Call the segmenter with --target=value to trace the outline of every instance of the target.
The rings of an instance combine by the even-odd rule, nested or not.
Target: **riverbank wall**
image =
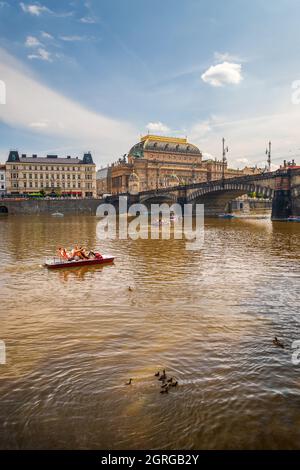
[[[95,215],[97,208],[103,200],[99,199],[70,199],[62,200],[64,199],[54,200],[41,199],[33,200],[7,200],[0,200],[0,212],[9,214],[10,215],[27,215],[48,214],[52,214],[58,212],[66,215],[71,214],[76,214]]]
[[[239,199],[231,201],[228,208],[230,212],[235,213],[240,213],[244,214],[251,213],[267,213],[271,212],[272,208],[272,200],[266,199],[260,199],[252,198],[250,199]]]
[[[13,200],[7,199],[1,200],[0,198],[0,213],[12,215],[31,215],[61,213],[65,215],[74,214],[96,215],[96,212],[99,205],[104,202],[102,199],[38,199],[32,200],[23,199]],[[268,200],[262,200],[242,201],[235,200],[230,202],[228,208],[230,212],[266,212],[271,210],[272,206],[272,202]],[[115,209],[118,209],[117,204]]]

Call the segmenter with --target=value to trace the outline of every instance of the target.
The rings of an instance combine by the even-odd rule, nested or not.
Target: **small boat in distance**
[[[63,260],[57,257],[47,259],[44,265],[46,267],[49,269],[70,268],[74,267],[92,265],[108,264],[113,262],[114,261],[114,257],[110,255],[103,255],[102,257],[98,258],[87,259],[79,260],[73,260],[71,261]]]
[[[64,217],[64,214],[59,212],[56,212],[51,214],[53,217]]]
[[[222,213],[224,214],[219,214],[218,217],[221,218],[228,219],[232,219],[236,217],[232,214],[228,213]]]

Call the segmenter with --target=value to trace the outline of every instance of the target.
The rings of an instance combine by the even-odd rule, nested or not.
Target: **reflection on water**
[[[7,365],[0,365],[0,448],[108,448],[112,449],[141,448],[300,448],[300,367],[291,364],[292,341],[300,338],[299,307],[300,224],[272,223],[267,220],[206,220],[204,250],[186,252],[184,240],[120,240],[100,242],[96,239],[96,217],[69,216],[59,220],[44,216],[9,217],[0,219],[0,338],[6,342]],[[48,272],[41,264],[60,245],[69,247],[77,243],[115,255],[115,265]],[[162,396],[153,372],[162,367],[179,378],[179,387]],[[284,350],[274,348],[271,340],[275,334],[287,345]],[[123,385],[130,376],[134,378],[132,386]]]

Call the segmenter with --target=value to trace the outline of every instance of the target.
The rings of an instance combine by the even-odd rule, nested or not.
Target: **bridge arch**
[[[222,184],[222,183],[208,185],[190,193],[187,198],[187,202],[195,205],[197,204],[204,204],[205,214],[213,216],[224,212],[227,204],[232,200],[239,196],[241,196],[250,192],[255,192],[262,195],[266,198],[272,198],[274,192],[271,188],[252,183],[236,183],[235,182]]]
[[[215,193],[222,194],[230,193],[234,198],[247,193],[251,192],[255,192],[263,195],[264,197],[269,198],[273,197],[273,189],[263,186],[251,183],[226,183],[223,185],[222,183],[218,183],[205,186],[190,193],[187,198],[187,202],[192,202],[206,195]]]
[[[8,214],[8,208],[6,206],[2,205],[0,205],[0,214]]]
[[[177,196],[174,192],[174,194],[167,193],[164,193],[160,194],[148,194],[142,195],[141,194],[139,203],[145,204],[149,209],[151,205],[152,204],[161,204],[165,203],[169,204],[173,204],[177,202]]]

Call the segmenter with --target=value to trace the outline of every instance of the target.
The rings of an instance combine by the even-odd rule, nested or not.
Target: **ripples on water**
[[[70,217],[59,219],[40,217],[2,217],[0,221],[0,339],[6,340],[7,366],[0,365],[0,448],[108,448],[113,449],[170,448],[300,448],[300,367],[291,364],[292,342],[300,338],[299,307],[300,224],[272,223],[268,221],[206,220],[204,250],[186,252],[184,240],[96,241],[96,217]],[[46,256],[50,256],[59,245],[70,246],[79,243],[116,255],[114,266],[81,268],[50,273],[41,266]],[[161,396],[154,372],[163,367],[178,378],[180,386]],[[271,343],[275,334],[285,342],[286,350],[276,349]],[[134,379],[131,387],[123,385],[130,376]]]

